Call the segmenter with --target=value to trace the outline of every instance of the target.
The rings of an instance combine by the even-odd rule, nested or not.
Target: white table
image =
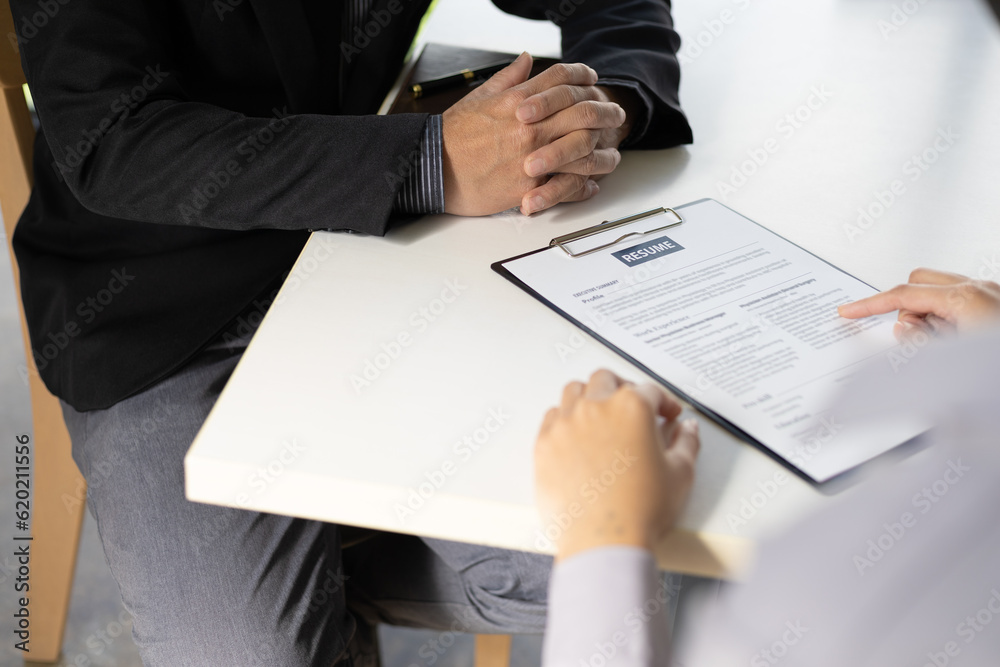
[[[712,2],[676,3],[675,20],[685,40],[682,99],[697,139],[692,147],[627,155],[618,171],[603,181],[599,198],[527,218],[512,213],[478,220],[436,216],[378,238],[321,233],[314,236],[186,457],[187,495],[193,500],[382,529],[514,548],[547,550],[533,503],[531,451],[540,418],[566,382],[604,366],[637,381],[642,374],[491,271],[489,263],[542,246],[559,234],[646,208],[714,197],[881,289],[904,280],[913,266],[928,265],[997,279],[1000,221],[1000,34],[984,3],[972,0],[929,1],[903,23],[890,2]],[[753,542],[829,499],[703,419],[704,446],[693,497],[678,529],[660,545],[660,564],[676,571],[720,576],[742,565]],[[443,0],[422,39],[509,50],[555,51],[557,33],[552,26],[503,16],[484,0]],[[926,152],[927,169],[910,160]],[[859,208],[873,210],[859,225]]]

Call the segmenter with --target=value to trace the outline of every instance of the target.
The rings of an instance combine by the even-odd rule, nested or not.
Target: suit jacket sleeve
[[[548,19],[562,27],[562,59],[567,62],[582,62],[596,70],[602,79],[636,81],[652,102],[650,123],[645,135],[632,147],[643,148],[663,148],[692,142],[692,132],[678,100],[680,72],[676,55],[680,47],[680,38],[674,30],[668,0],[494,0],[494,4],[510,13],[533,19]]]
[[[42,28],[20,40],[23,67],[56,169],[82,205],[101,215],[143,222],[200,226],[228,230],[333,228],[383,234],[397,194],[420,143],[427,116],[416,114],[391,117],[302,114],[278,105],[251,115],[200,101],[204,96],[192,93],[183,73],[194,67],[220,67],[219,62],[199,63],[193,45],[181,43],[163,27],[177,23],[178,6],[155,0],[122,3],[115,0],[59,3],[59,13]],[[10,0],[16,26],[39,10],[34,0]]]

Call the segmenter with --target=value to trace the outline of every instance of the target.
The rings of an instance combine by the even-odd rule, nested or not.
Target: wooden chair
[[[86,485],[71,456],[70,442],[58,400],[48,392],[39,377],[33,359],[22,307],[18,299],[27,365],[19,374],[27,379],[33,415],[32,461],[33,465],[31,510],[32,526],[30,591],[29,595],[30,641],[26,659],[38,662],[56,662],[60,652],[69,602],[85,501]],[[24,79],[18,52],[13,49],[8,36],[15,32],[8,2],[0,2],[0,92],[0,202],[13,271],[15,289],[19,291],[19,274],[10,243],[16,223],[28,200],[32,182],[31,171],[34,133],[23,89]]]
[[[477,635],[475,646],[475,667],[509,667],[511,651],[511,635]]]
[[[35,367],[22,304],[17,298],[27,364],[20,375],[27,378],[33,416],[32,537],[31,547],[30,642],[26,659],[37,662],[57,662],[60,653],[69,603],[85,502],[86,484],[71,457],[71,446],[58,401],[44,386]],[[14,277],[15,290],[20,294],[19,275],[11,244],[15,226],[28,200],[32,184],[32,163],[34,132],[23,89],[25,82],[18,54],[7,37],[15,32],[8,2],[2,1],[0,5],[0,71],[0,203]],[[476,667],[509,667],[511,637],[506,635],[477,635],[475,652]]]

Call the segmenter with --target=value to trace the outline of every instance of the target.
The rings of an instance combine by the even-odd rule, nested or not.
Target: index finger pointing
[[[935,285],[919,285],[905,284],[893,288],[885,292],[850,303],[838,306],[838,312],[842,317],[853,319],[867,317],[903,309],[920,314],[934,314],[946,319],[950,319],[951,310],[947,300],[948,287]]]

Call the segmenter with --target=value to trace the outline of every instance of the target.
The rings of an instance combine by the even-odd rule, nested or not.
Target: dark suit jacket
[[[393,15],[368,43],[358,38],[347,49],[340,43],[342,3],[328,0],[93,0],[56,3],[47,21],[37,19],[38,0],[11,0],[24,67],[42,126],[35,147],[35,188],[14,236],[25,308],[39,372],[51,391],[81,411],[106,407],[155,383],[182,366],[290,269],[312,228],[348,229],[378,235],[386,233],[400,179],[392,177],[419,143],[426,120],[424,115],[372,116],[392,84],[430,0],[375,0],[375,11]],[[564,59],[588,63],[603,76],[640,81],[654,102],[654,121],[643,145],[661,148],[691,141],[690,130],[678,104],[677,40],[665,0],[494,0],[501,9],[527,17],[556,19],[562,27]]]

